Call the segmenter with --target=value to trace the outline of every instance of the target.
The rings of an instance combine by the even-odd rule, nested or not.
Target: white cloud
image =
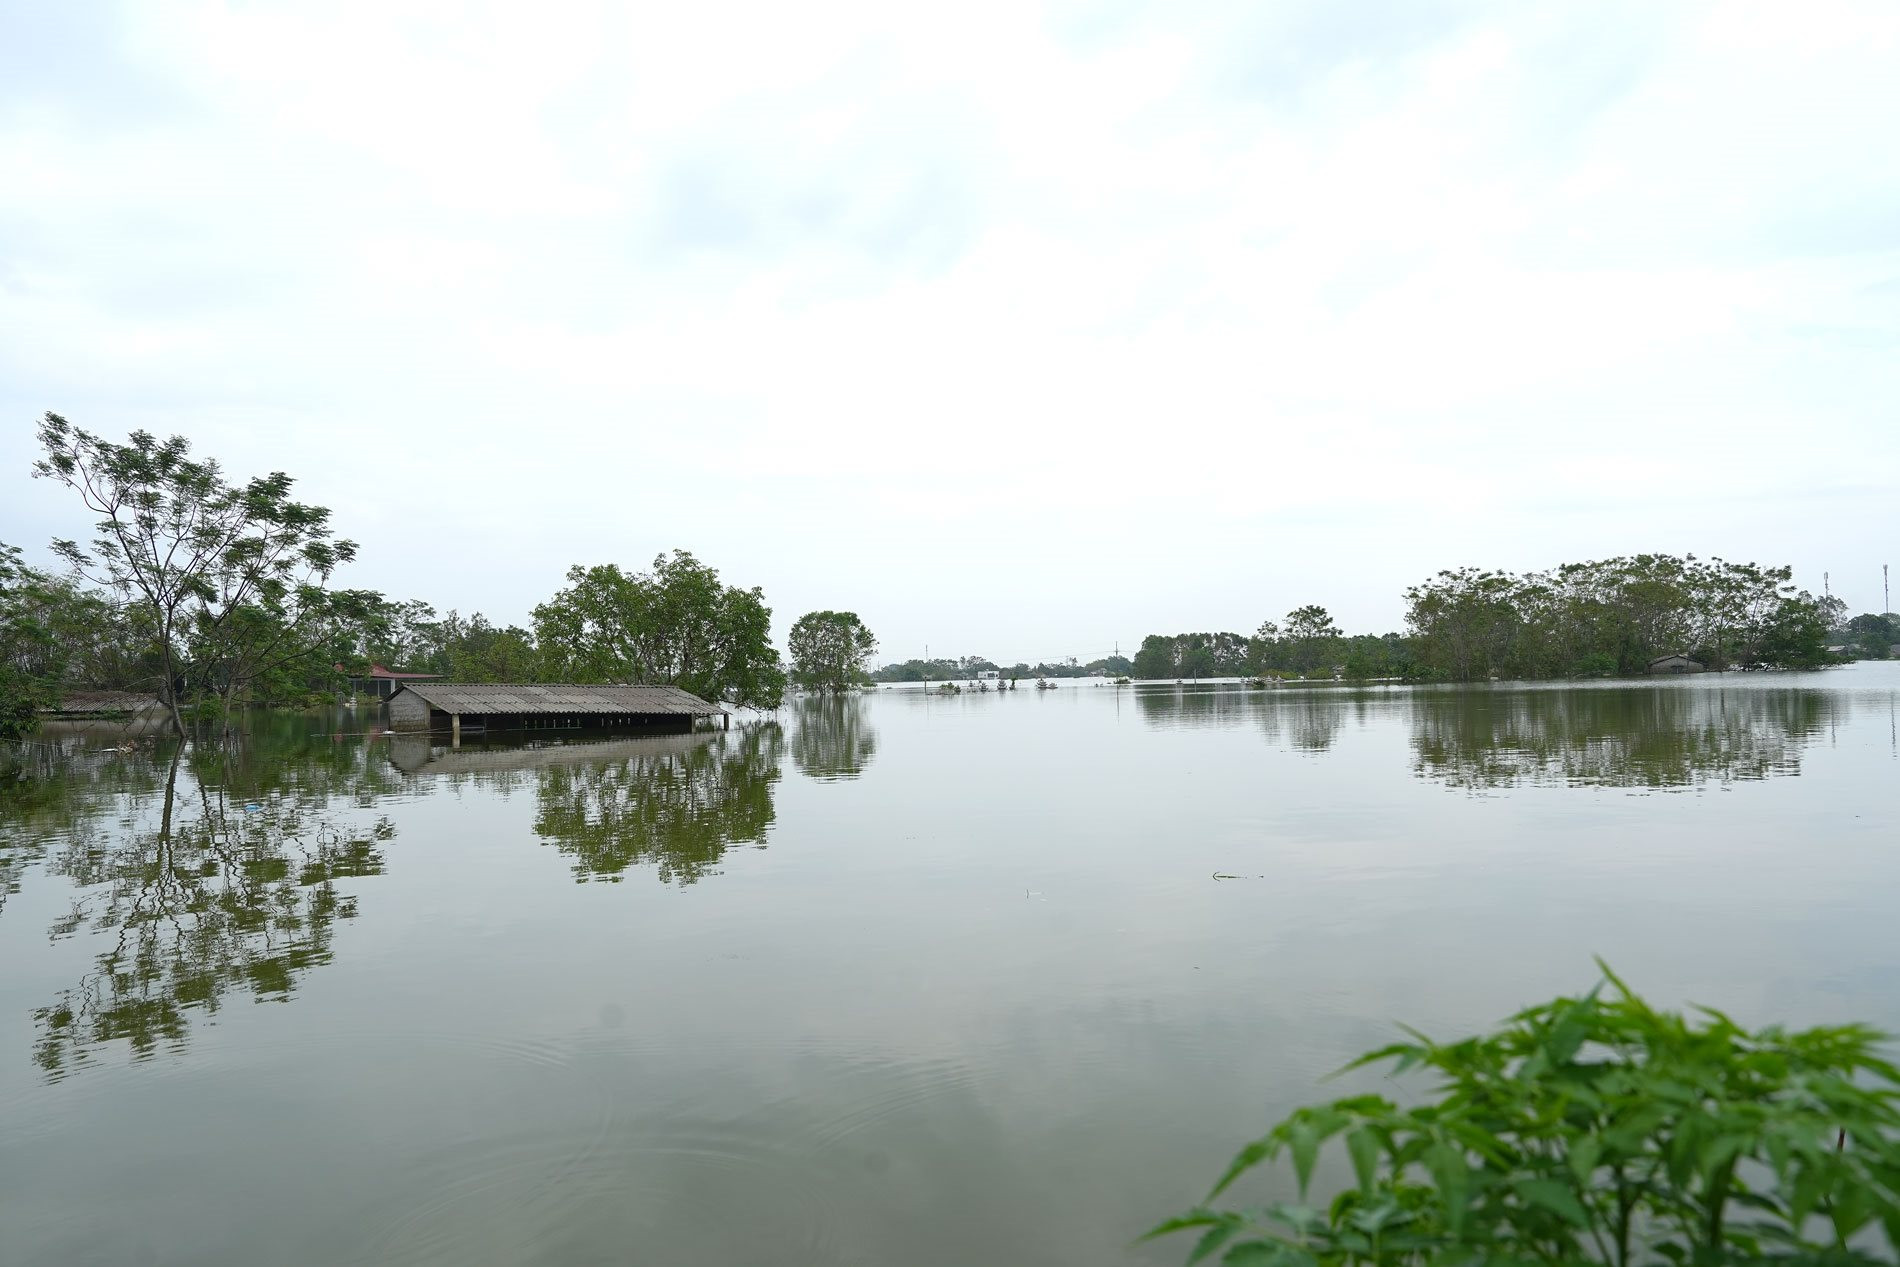
[[[888,6],[247,6],[201,3],[0,18],[0,235],[0,464],[14,471],[0,538],[30,542],[74,527],[71,508],[25,479],[32,419],[51,407],[96,430],[181,429],[237,470],[282,466],[366,546],[353,581],[518,620],[573,561],[640,561],[678,544],[767,591],[785,622],[812,606],[857,607],[896,655],[929,643],[1012,657],[1079,653],[1158,629],[1239,627],[1315,599],[1356,627],[1396,625],[1405,583],[1464,561],[1523,566],[1653,547],[1795,562],[1808,580],[1873,576],[1891,535],[1900,293],[1900,173],[1884,162],[1900,21],[1889,6],[1484,6],[970,7],[924,19]]]

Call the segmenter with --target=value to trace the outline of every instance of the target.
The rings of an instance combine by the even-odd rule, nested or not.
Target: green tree
[[[1243,635],[1230,632],[1189,632],[1172,636],[1150,635],[1145,638],[1132,664],[1133,676],[1150,679],[1236,676],[1249,672],[1251,644]],[[1071,663],[1061,670],[1063,676],[1082,676],[1091,670]]]
[[[1766,666],[1801,669],[1814,668],[1829,663],[1832,658],[1827,651],[1828,622],[1820,606],[1809,595],[1803,594],[1783,601],[1761,634],[1754,649],[1759,662]]]
[[[338,659],[361,671],[374,662],[395,670],[452,675],[450,643],[457,616],[452,610],[446,619],[439,617],[431,604],[414,600],[392,601],[379,594],[364,609],[361,621],[352,626],[339,628]]]
[[[1329,670],[1337,657],[1338,644],[1343,634],[1324,607],[1309,604],[1295,609],[1287,614],[1282,629],[1282,637],[1289,649],[1290,667],[1304,677],[1324,668]]]
[[[1142,679],[1154,680],[1177,677],[1179,663],[1179,650],[1176,639],[1161,635],[1151,634],[1144,638],[1133,661],[1134,677]]]
[[[1198,680],[1204,677],[1216,676],[1219,672],[1214,650],[1205,641],[1191,638],[1184,641],[1179,658],[1179,672],[1182,677]]]
[[[1563,565],[1549,572],[1516,575],[1470,568],[1448,571],[1406,592],[1409,622],[1419,663],[1431,675],[1459,681],[1501,676],[1533,678],[1642,673],[1660,655],[1687,654],[1712,668],[1810,667],[1826,662],[1827,605],[1793,586],[1790,569],[1684,556],[1647,554]]]
[[[1487,678],[1505,664],[1519,626],[1518,582],[1507,574],[1465,567],[1454,571],[1443,571],[1431,580],[1406,591],[1408,622],[1418,645],[1422,665],[1436,676],[1462,681]]]
[[[1846,623],[1848,638],[1860,659],[1890,659],[1893,645],[1900,644],[1900,623],[1890,614],[1865,613],[1854,617]]]
[[[73,689],[152,689],[157,679],[157,660],[151,638],[138,619],[139,613],[98,590],[86,588],[70,577],[53,575],[20,564],[17,551],[0,543],[0,587],[8,625],[16,631],[6,639],[6,651],[17,665],[60,692]]]
[[[180,704],[196,690],[221,694],[227,711],[236,693],[275,659],[285,640],[321,596],[333,568],[355,557],[354,543],[332,539],[328,509],[291,500],[292,478],[279,471],[235,487],[227,483],[217,462],[191,458],[189,441],[178,435],[161,442],[147,432],[135,430],[124,445],[107,441],[48,412],[37,433],[44,455],[35,465],[35,475],[70,487],[98,519],[89,549],[71,540],[55,540],[53,549],[83,578],[141,606],[160,659],[159,692],[180,735],[185,730]]]
[[[532,633],[517,626],[495,627],[480,614],[476,613],[449,647],[449,674],[457,682],[520,683],[538,681],[539,657]]]
[[[534,636],[546,680],[676,685],[706,699],[760,707],[777,707],[786,679],[779,655],[770,643],[770,612],[760,590],[721,585],[716,571],[683,550],[657,557],[651,573],[629,575],[613,564],[570,568],[567,587],[533,611]]]
[[[1408,641],[1395,632],[1382,636],[1358,635],[1343,640],[1342,650],[1344,677],[1355,680],[1408,676],[1410,666]]]
[[[807,613],[792,626],[788,641],[794,680],[807,689],[841,691],[867,680],[866,662],[878,643],[854,612],[824,610]]]
[[[52,629],[39,617],[40,596],[46,578],[22,563],[19,549],[0,542],[0,741],[14,740],[36,728],[38,711],[57,702],[59,679],[64,669],[64,652]]]

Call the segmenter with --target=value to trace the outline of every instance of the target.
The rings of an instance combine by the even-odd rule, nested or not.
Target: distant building
[[[999,670],[979,670],[976,676],[978,681],[994,681],[999,679]]]
[[[380,664],[372,662],[367,673],[362,675],[350,675],[352,694],[365,694],[384,699],[390,698],[406,682],[422,682],[441,681],[442,675],[393,671]],[[334,666],[337,672],[347,672],[343,665]]]
[[[1655,658],[1649,663],[1647,671],[1651,674],[1670,674],[1698,673],[1706,671],[1706,665],[1683,654],[1672,654]]]

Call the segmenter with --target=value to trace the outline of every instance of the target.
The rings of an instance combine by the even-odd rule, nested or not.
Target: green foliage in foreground
[[[1392,1060],[1396,1073],[1429,1068],[1440,1078],[1435,1099],[1410,1108],[1371,1094],[1300,1110],[1242,1150],[1208,1196],[1209,1204],[1262,1163],[1288,1158],[1304,1197],[1324,1146],[1341,1142],[1356,1182],[1323,1209],[1285,1203],[1232,1211],[1205,1205],[1158,1225],[1149,1237],[1190,1230],[1200,1236],[1187,1261],[1240,1264],[1609,1263],[1727,1264],[1740,1262],[1891,1263],[1900,1239],[1900,1072],[1878,1053],[1884,1036],[1862,1026],[1749,1032],[1713,1010],[1692,1018],[1651,1008],[1605,968],[1609,988],[1532,1007],[1490,1034],[1443,1045],[1420,1036],[1362,1056],[1351,1068]]]

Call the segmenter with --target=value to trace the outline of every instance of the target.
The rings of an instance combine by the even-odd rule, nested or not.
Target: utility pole
[[[1883,563],[1883,616],[1892,611],[1892,607],[1888,582],[1888,565]]]

